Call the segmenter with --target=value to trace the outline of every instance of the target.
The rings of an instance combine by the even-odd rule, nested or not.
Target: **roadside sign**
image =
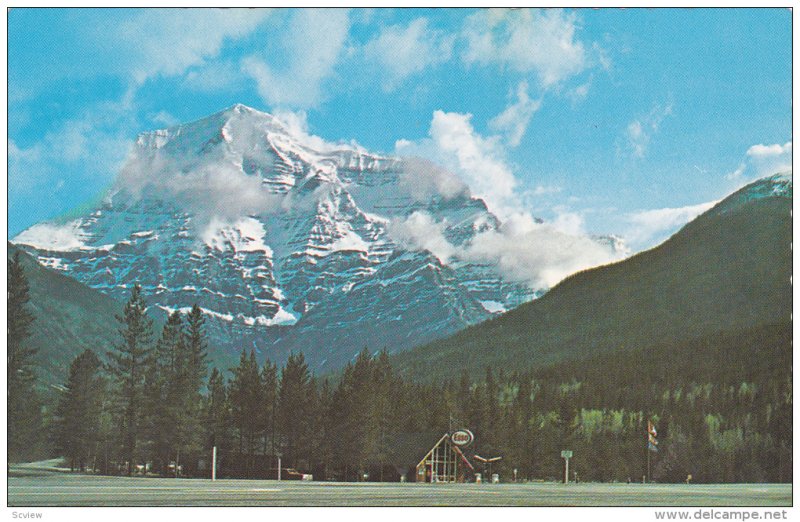
[[[573,455],[573,450],[562,450],[561,456],[565,461],[565,465],[564,484],[569,484],[569,460]]]
[[[457,445],[462,447],[467,446],[474,441],[474,436],[471,431],[466,429],[462,429],[454,432],[449,436],[453,444]]]

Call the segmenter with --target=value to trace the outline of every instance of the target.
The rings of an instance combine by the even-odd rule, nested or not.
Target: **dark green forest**
[[[460,369],[467,369],[472,376],[480,376],[486,367],[511,367],[523,360],[528,367],[553,365],[567,358],[586,358],[598,354],[647,348],[658,343],[680,346],[698,339],[713,338],[721,332],[739,331],[777,322],[791,322],[792,298],[792,236],[791,197],[773,197],[740,201],[752,188],[745,187],[690,223],[662,244],[614,264],[598,267],[569,276],[541,297],[490,320],[466,328],[450,336],[396,355],[393,361],[398,368],[420,379],[438,379],[457,376]],[[755,346],[749,360],[758,353]]]
[[[137,286],[116,320],[118,336],[109,346],[95,346],[78,355],[69,366],[68,378],[51,404],[37,392],[33,350],[25,343],[36,328],[36,317],[29,311],[27,282],[18,256],[9,261],[9,461],[21,461],[43,456],[62,456],[71,469],[108,474],[151,474],[188,477],[209,477],[212,446],[218,448],[218,477],[271,477],[279,455],[283,466],[313,474],[316,480],[414,480],[413,467],[442,434],[451,429],[470,428],[477,438],[471,453],[504,458],[493,469],[508,481],[516,468],[519,480],[557,480],[562,472],[561,449],[574,451],[571,467],[581,481],[639,481],[646,472],[647,421],[658,426],[658,452],[650,452],[653,481],[683,482],[690,473],[695,482],[790,482],[792,478],[792,422],[791,323],[787,322],[710,335],[679,343],[656,343],[527,370],[525,363],[489,368],[478,379],[465,371],[459,378],[431,383],[415,380],[393,368],[391,359],[378,347],[367,347],[341,373],[323,380],[311,374],[302,353],[293,354],[282,368],[245,350],[234,368],[210,368],[203,314],[196,305],[189,314],[173,313],[162,327],[146,316],[146,300]]]

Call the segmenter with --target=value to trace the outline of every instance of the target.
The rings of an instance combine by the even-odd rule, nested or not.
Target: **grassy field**
[[[8,480],[8,505],[18,507],[59,506],[791,506],[791,484],[726,484],[704,485],[656,484],[610,484],[586,483],[565,485],[556,483],[482,484],[349,483],[225,480],[107,477],[59,473],[11,473]]]

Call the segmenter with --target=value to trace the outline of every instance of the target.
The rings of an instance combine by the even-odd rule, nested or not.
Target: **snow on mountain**
[[[133,153],[102,205],[69,223],[43,222],[24,231],[13,239],[46,265],[60,270],[93,287],[124,301],[135,283],[141,284],[153,309],[165,313],[199,304],[207,314],[213,346],[230,354],[250,347],[280,363],[291,351],[303,351],[315,371],[340,367],[364,347],[397,351],[442,336],[541,295],[547,288],[505,276],[491,256],[465,255],[476,237],[501,230],[501,222],[453,176],[429,164],[372,154],[355,144],[333,144],[289,129],[271,115],[238,104],[201,120],[140,135]],[[422,223],[432,230],[442,249],[398,230]],[[616,239],[599,238],[598,248],[616,248]]]
[[[718,204],[712,211],[718,214],[723,214],[738,208],[743,204],[752,200],[770,197],[785,197],[791,199],[793,194],[792,183],[792,172],[783,172],[762,178],[751,183],[742,188]]]

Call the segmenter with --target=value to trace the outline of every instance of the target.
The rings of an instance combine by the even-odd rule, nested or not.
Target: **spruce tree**
[[[33,365],[31,359],[36,352],[25,343],[30,336],[30,329],[35,317],[28,309],[29,297],[29,285],[20,260],[20,253],[16,252],[13,257],[8,263],[7,285],[7,335],[8,339],[7,354],[7,388],[10,397],[12,390],[22,385],[30,384],[34,380]]]
[[[275,455],[276,447],[276,438],[278,399],[278,375],[277,366],[267,359],[264,364],[261,374],[262,394],[263,406],[262,404],[260,419],[260,430],[262,434],[263,447],[262,450],[263,454],[268,454]]]
[[[202,401],[201,390],[207,376],[207,343],[204,325],[205,321],[200,307],[196,303],[187,316],[183,344],[183,355],[180,359],[181,366],[178,370],[177,381],[179,385],[178,394],[177,428],[179,439],[176,454],[176,467],[180,460],[180,454],[187,455],[199,452],[203,448],[202,431]]]
[[[100,437],[100,427],[102,400],[104,393],[104,383],[100,372],[102,363],[93,351],[87,349],[76,357],[71,364],[68,378],[56,409],[55,428],[55,446],[58,452],[69,460],[71,470],[78,468],[83,472],[87,465],[94,462]]]
[[[144,424],[150,452],[153,457],[155,470],[162,473],[166,472],[168,463],[175,457],[183,430],[179,423],[179,418],[183,407],[180,375],[182,370],[185,348],[182,318],[180,312],[176,311],[169,316],[154,350],[147,359],[144,396],[145,402]]]
[[[205,410],[204,423],[206,434],[206,440],[205,449],[209,450],[215,446],[221,451],[227,449],[229,442],[230,407],[227,394],[227,390],[224,376],[215,368],[213,368],[208,383],[208,393]]]
[[[370,424],[373,428],[369,436],[374,438],[374,453],[371,457],[371,462],[380,464],[379,480],[383,481],[384,468],[388,463],[386,459],[390,452],[389,437],[392,431],[391,427],[393,406],[392,392],[395,385],[387,353],[384,349],[373,362],[373,366],[370,387]]]
[[[142,419],[145,403],[144,398],[145,366],[151,351],[152,331],[152,321],[146,314],[146,305],[139,285],[135,285],[130,298],[124,307],[122,316],[116,316],[121,325],[120,330],[121,341],[114,350],[108,352],[109,363],[108,370],[115,383],[119,432],[119,440],[122,460],[126,463],[126,471],[130,475],[137,460],[140,456],[140,444],[142,440]]]
[[[310,443],[311,396],[310,389],[310,374],[304,357],[302,353],[290,355],[283,369],[280,383],[279,406],[280,430],[284,437],[284,453],[286,461],[290,466],[298,467],[302,458],[308,463],[311,448]]]
[[[230,398],[232,422],[238,442],[239,453],[252,455],[256,448],[255,441],[259,433],[260,421],[264,406],[263,395],[263,390],[254,351],[248,356],[246,351],[242,351],[239,366],[232,369],[233,377],[230,386]]]
[[[187,390],[190,396],[197,397],[206,379],[208,368],[207,342],[205,330],[205,321],[202,311],[196,303],[187,316],[186,323],[186,377],[188,386]]]
[[[29,285],[20,258],[20,253],[16,252],[8,263],[7,286],[7,365],[8,457],[10,462],[30,458],[33,449],[37,447],[41,430],[41,408],[39,399],[35,391],[35,373],[32,358],[35,352],[28,344],[34,317],[29,308]]]

